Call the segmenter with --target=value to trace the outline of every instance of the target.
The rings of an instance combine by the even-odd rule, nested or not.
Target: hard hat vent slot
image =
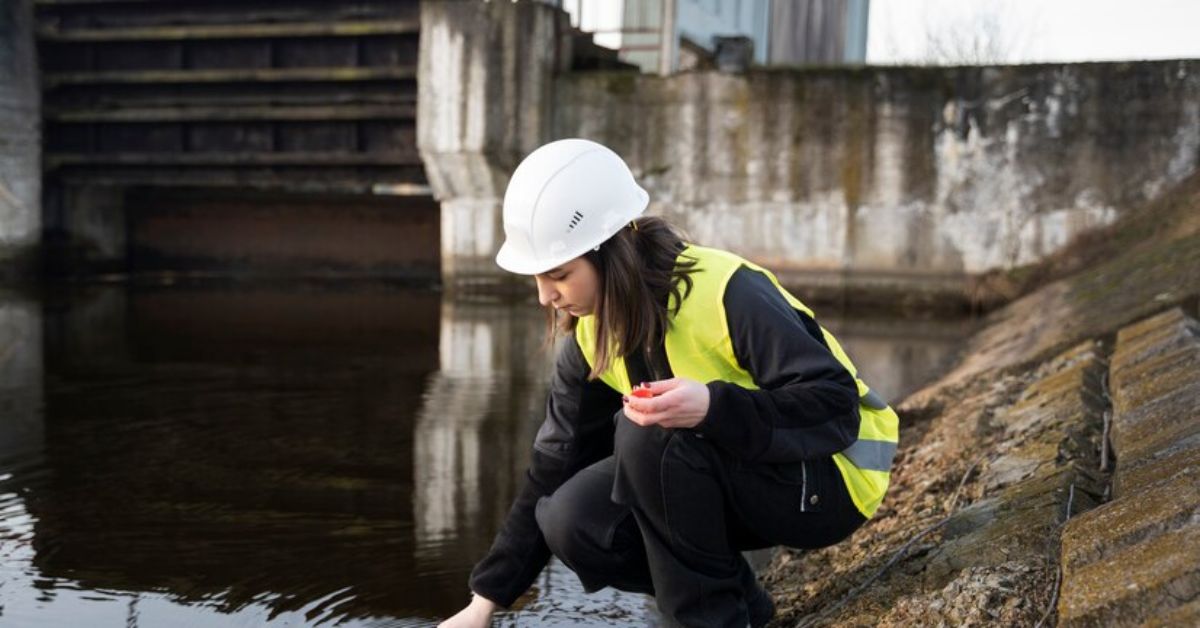
[[[581,221],[584,217],[582,213],[576,210],[573,214],[567,230],[568,233],[572,231]]]

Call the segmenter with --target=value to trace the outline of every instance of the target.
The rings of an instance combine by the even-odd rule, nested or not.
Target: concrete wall
[[[685,226],[697,241],[731,249],[784,271],[872,277],[949,278],[1032,263],[1170,187],[1196,169],[1200,145],[1200,61],[950,68],[884,68],[757,72],[746,75],[695,73],[664,78],[623,74],[572,74],[558,81],[554,137],[588,137],[608,144],[625,157],[652,195],[651,213],[666,214]]]
[[[40,100],[35,59],[31,2],[27,0],[8,0],[0,4],[0,278],[28,275],[33,271],[40,237]]]
[[[584,137],[604,142],[623,155],[652,195],[651,213],[666,215],[685,227],[696,241],[732,249],[776,269],[790,284],[962,292],[970,275],[1031,264],[1154,197],[1195,171],[1200,153],[1200,61],[1186,61],[940,68],[911,67],[771,70],[739,75],[706,72],[660,77],[630,73],[555,73],[565,65],[561,13],[539,3],[426,3],[422,5],[418,141],[430,181],[442,205],[442,273],[450,286],[503,277],[491,259],[502,241],[501,204],[508,175],[525,153],[551,138]]]

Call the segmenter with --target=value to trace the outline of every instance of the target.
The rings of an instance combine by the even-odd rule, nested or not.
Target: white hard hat
[[[601,144],[581,139],[565,139],[546,144],[529,154],[514,171],[505,194],[503,209],[503,224],[506,240],[496,256],[497,264],[510,272],[527,275],[542,273],[596,248],[644,211],[649,201],[648,193],[636,183],[628,167],[616,153]]]

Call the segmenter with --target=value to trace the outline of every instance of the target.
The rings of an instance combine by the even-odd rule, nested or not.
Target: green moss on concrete
[[[611,72],[598,76],[593,76],[593,79],[603,83],[606,93],[612,96],[624,99],[628,99],[633,97],[637,93],[639,85],[639,75],[636,73],[624,72]]]
[[[1196,504],[1200,503],[1200,468],[1190,468],[1127,499],[1122,498],[1085,513],[1068,522],[1062,534],[1062,559],[1065,577],[1070,578],[1084,566],[1118,553],[1124,548],[1134,545],[1155,534],[1182,527],[1193,514]]]
[[[1058,607],[1059,626],[1135,625],[1200,596],[1200,526],[1193,526],[1154,537],[1144,542],[1135,544],[1105,559],[1091,563],[1072,573],[1064,579]]]
[[[1114,406],[1118,412],[1137,407],[1193,382],[1200,383],[1196,376],[1200,371],[1200,341],[1191,346],[1150,358],[1121,371],[1120,385],[1114,388]]]
[[[1135,495],[1153,485],[1171,478],[1178,474],[1200,469],[1200,437],[1194,437],[1175,443],[1167,449],[1141,459],[1122,460],[1120,467],[1114,476],[1112,492],[1114,496]]]
[[[1186,439],[1200,436],[1200,382],[1196,382],[1186,388],[1173,390],[1166,393],[1134,411],[1117,414],[1113,420],[1112,444],[1119,461],[1127,460],[1132,461],[1157,455],[1164,450]],[[1190,378],[1186,372],[1179,379],[1195,381],[1195,371],[1191,371]],[[1123,463],[1119,462],[1118,474]]]

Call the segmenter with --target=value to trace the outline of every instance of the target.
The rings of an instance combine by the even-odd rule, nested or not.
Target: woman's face
[[[594,313],[600,287],[599,276],[591,262],[581,256],[546,272],[534,275],[538,291],[539,302],[544,306],[549,306],[577,317],[589,315]]]

